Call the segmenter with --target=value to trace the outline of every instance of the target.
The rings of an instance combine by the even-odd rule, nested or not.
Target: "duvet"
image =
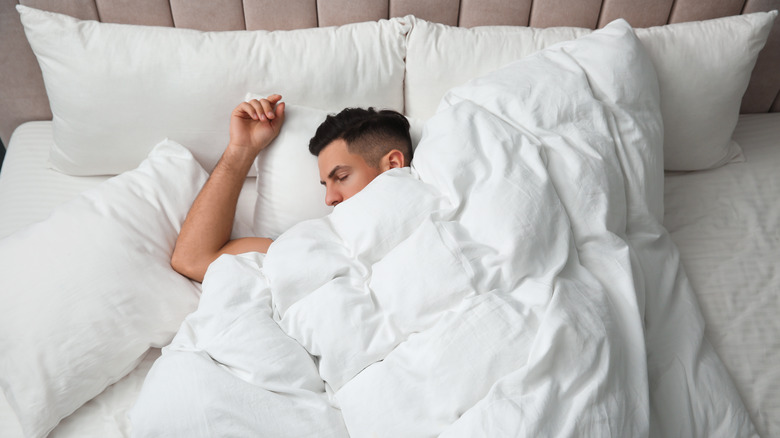
[[[221,257],[208,268],[199,309],[189,316],[150,372],[131,416],[135,436],[751,436],[755,431],[724,367],[704,336],[704,324],[674,246],[663,227],[663,135],[655,70],[627,22],[617,21],[581,39],[554,46],[450,91],[425,129],[412,168],[389,170],[324,218],[300,223],[283,234],[265,255],[255,253]]]

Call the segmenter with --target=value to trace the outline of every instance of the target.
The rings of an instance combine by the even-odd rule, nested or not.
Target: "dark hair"
[[[368,165],[373,167],[378,168],[382,157],[392,150],[397,149],[403,153],[406,165],[410,164],[413,155],[411,137],[409,131],[409,121],[401,114],[392,110],[376,110],[372,108],[348,108],[335,115],[328,115],[309,142],[309,151],[317,157],[323,149],[336,139],[343,139],[347,144],[348,152],[360,154]]]

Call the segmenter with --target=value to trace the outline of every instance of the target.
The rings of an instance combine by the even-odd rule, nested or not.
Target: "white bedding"
[[[736,383],[760,435],[766,437],[780,436],[780,343],[780,270],[780,171],[780,113],[741,115],[734,138],[743,148],[746,161],[734,163],[709,171],[667,175],[665,179],[665,225],[680,249],[682,260],[698,298],[707,324],[707,334]]]
[[[681,257],[704,314],[708,336],[733,377],[760,435],[766,437],[780,435],[780,376],[775,364],[780,362],[780,321],[775,317],[780,311],[780,281],[774,261],[780,259],[780,236],[764,231],[780,229],[780,175],[776,171],[780,166],[780,116],[776,114],[741,115],[734,136],[744,150],[745,161],[710,171],[670,174],[665,176],[665,226],[680,249]],[[53,205],[71,197],[95,183],[92,177],[69,178],[45,168],[45,159],[51,140],[51,121],[27,123],[17,130],[0,174],[0,229],[5,235],[48,214]],[[126,415],[134,403],[147,372],[161,352],[154,348],[132,373],[69,417],[52,432],[52,437],[119,437],[130,435]],[[0,429],[6,438],[22,437],[22,433],[14,414],[0,395]],[[734,247],[742,248],[737,256]]]
[[[780,280],[773,260],[780,260],[780,236],[765,231],[780,229],[780,205],[776,201],[780,196],[780,130],[778,114],[742,115],[734,136],[744,150],[745,161],[710,171],[665,175],[665,225],[680,250],[682,260],[698,298],[706,321],[708,336],[729,370],[761,436],[780,436],[780,377],[776,365],[780,360],[780,324],[775,316],[780,312]],[[19,128],[9,149],[0,178],[0,229],[5,235],[22,226],[46,216],[53,207],[96,183],[99,177],[71,178],[45,168],[45,159],[51,140],[51,122],[31,122]],[[151,351],[136,370],[79,410],[52,432],[52,437],[117,437],[129,435],[126,414],[133,405],[148,370],[160,352],[156,349]],[[0,396],[0,430],[9,438],[23,436],[17,420],[4,398]],[[247,195],[245,202],[251,205],[252,197]],[[740,247],[738,255],[732,250]]]
[[[780,193],[780,177],[776,171],[780,166],[780,122],[777,114],[741,116],[735,137],[744,150],[746,162],[732,163],[712,171],[665,176],[665,224],[680,249],[682,259],[698,297],[707,323],[707,333],[733,376],[761,436],[780,436],[780,379],[776,366],[780,353],[777,334],[780,330],[776,316],[780,312],[779,281],[774,261],[780,260],[779,224],[780,206],[776,201]],[[10,146],[0,178],[0,235],[6,235],[23,225],[45,217],[52,208],[97,182],[87,178],[70,178],[44,168],[45,159],[51,140],[51,122],[33,122],[18,129]],[[155,349],[135,371],[67,419],[53,432],[51,436],[119,436],[127,432],[125,414],[133,403],[148,368],[159,353]],[[8,438],[22,435],[11,410],[0,396],[0,429]],[[250,195],[246,201],[246,222],[250,222],[253,199]]]
[[[36,121],[23,124],[14,132],[7,153],[0,177],[0,206],[3,206],[0,218],[0,238],[7,236],[25,226],[46,219],[56,207],[74,198],[84,191],[91,188],[108,179],[110,176],[97,176],[77,177],[64,174],[50,168],[48,164],[48,155],[53,142],[51,121]],[[239,200],[234,227],[234,238],[251,235],[255,203],[257,195],[255,188],[255,178],[251,177],[246,180]]]
[[[704,324],[673,244],[663,227],[662,131],[657,82],[650,62],[626,22],[617,22],[578,40],[538,53],[449,93],[427,126],[411,172],[401,169],[383,174],[357,195],[336,207],[330,216],[296,225],[273,244],[267,255],[224,256],[209,268],[199,309],[186,319],[175,339],[154,365],[131,416],[137,436],[238,434],[358,436],[499,436],[509,434],[569,436],[753,436],[755,430],[725,368],[703,335]]]
[[[140,390],[144,380],[153,363],[160,355],[160,349],[151,349],[135,369],[117,383],[108,387],[105,391],[81,407],[73,414],[63,420],[47,437],[52,438],[80,438],[84,437],[103,438],[118,438],[130,436],[130,424],[127,415]],[[7,403],[5,397],[0,394],[0,435],[4,438],[20,438],[24,436],[20,425],[12,409]]]
[[[13,136],[0,179],[0,239],[27,225],[45,219],[52,210],[76,197],[80,193],[105,181],[108,177],[75,177],[64,175],[46,167],[46,162],[52,139],[51,122],[30,122],[19,127]],[[63,422],[52,432],[51,436],[127,436],[129,428],[126,413],[137,395],[146,373],[154,360],[159,354],[159,349],[151,349],[132,373],[85,405]],[[249,236],[256,196],[254,178],[248,178],[241,195],[234,230],[234,237]],[[0,430],[3,436],[22,436],[21,427],[5,397],[0,398]]]

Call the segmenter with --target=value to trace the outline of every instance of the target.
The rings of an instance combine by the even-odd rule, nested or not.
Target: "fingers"
[[[275,119],[279,110],[277,103],[281,100],[282,96],[277,94],[274,94],[265,99],[255,99],[239,104],[236,110],[243,112],[254,120],[266,121]]]
[[[276,106],[275,111],[275,115],[277,119],[282,121],[284,120],[284,116],[285,104],[283,101]]]
[[[254,99],[248,102],[252,107],[254,112],[253,120],[257,120],[264,121],[266,120],[265,112],[267,111],[263,107],[262,102],[256,99]]]
[[[277,117],[277,115],[279,104],[282,98],[282,96],[278,94],[272,94],[267,97],[267,99],[263,99],[260,101],[263,108],[265,114],[268,119],[273,119]],[[283,109],[283,103],[281,103]]]
[[[275,117],[274,110],[274,106],[271,102],[266,99],[263,99],[259,101],[261,108],[262,106],[262,111],[263,115],[267,117],[268,119],[272,119]]]
[[[252,105],[248,102],[242,102],[234,109],[232,115],[235,116],[245,118],[249,118],[257,120],[258,116],[257,112]]]

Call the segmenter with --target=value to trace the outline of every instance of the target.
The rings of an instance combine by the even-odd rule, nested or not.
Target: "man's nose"
[[[326,199],[325,201],[327,205],[331,206],[335,206],[339,203],[343,201],[343,198],[340,193],[336,190],[328,189],[326,193]]]

